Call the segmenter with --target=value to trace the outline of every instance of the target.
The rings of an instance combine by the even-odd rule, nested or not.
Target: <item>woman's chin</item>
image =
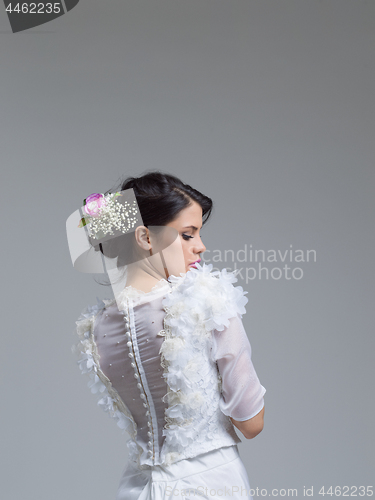
[[[188,268],[184,268],[169,270],[168,268],[168,277],[171,276],[180,277],[182,273],[183,274],[184,274],[192,267],[188,266]]]

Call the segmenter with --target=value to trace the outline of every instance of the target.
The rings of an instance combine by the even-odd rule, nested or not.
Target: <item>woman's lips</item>
[[[191,267],[196,267],[195,264],[200,262],[202,260],[200,259],[188,265]]]

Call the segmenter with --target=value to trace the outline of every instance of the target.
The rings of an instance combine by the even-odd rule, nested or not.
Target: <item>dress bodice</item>
[[[163,280],[148,294],[127,286],[120,295],[117,303],[113,300],[99,301],[97,305],[85,309],[77,322],[81,371],[90,374],[89,388],[100,396],[98,403],[116,419],[119,426],[129,434],[128,445],[131,459],[137,462],[138,466],[168,464],[224,446],[240,443],[229,417],[239,420],[245,420],[257,414],[263,406],[265,389],[260,383],[251,361],[251,350],[241,319],[247,299],[241,287],[233,287],[234,273],[211,272],[212,266],[198,266],[180,277],[170,277],[170,281]]]

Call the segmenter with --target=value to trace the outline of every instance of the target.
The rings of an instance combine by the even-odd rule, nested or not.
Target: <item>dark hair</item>
[[[179,212],[188,206],[194,201],[198,203],[202,209],[202,225],[207,221],[211,213],[213,204],[211,199],[190,186],[171,174],[165,174],[158,171],[153,171],[138,177],[129,177],[124,180],[117,189],[122,191],[127,189],[132,188],[134,191],[144,224],[147,228],[148,225],[161,226],[165,225],[171,222],[178,216]],[[107,194],[113,190],[108,190]]]
[[[124,180],[121,180],[117,185],[106,191],[107,194],[117,191],[121,191],[132,188],[136,197],[138,206],[145,226],[164,226],[176,219],[181,211],[193,202],[197,202],[202,207],[202,226],[206,223],[210,216],[213,208],[213,203],[211,199],[189,185],[184,183],[176,177],[170,174],[166,174],[159,171],[150,171],[139,177],[128,177]],[[119,245],[127,245],[126,235],[123,237],[116,238],[117,242],[113,241],[113,245],[109,242],[106,246],[105,255],[111,258],[118,257],[118,266],[121,267],[121,257],[118,252]],[[97,245],[94,250],[103,252],[102,245]]]

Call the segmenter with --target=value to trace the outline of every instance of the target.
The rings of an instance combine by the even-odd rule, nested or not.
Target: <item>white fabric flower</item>
[[[219,315],[222,311],[226,309],[226,306],[227,302],[225,298],[217,295],[212,295],[207,298],[207,304],[209,308],[211,308],[213,316],[214,315]]]
[[[103,393],[106,389],[106,387],[105,386],[96,373],[92,379],[88,384],[88,386],[93,394],[99,393]]]
[[[117,410],[114,412],[114,416],[117,420],[117,426],[121,429],[125,431],[131,432],[130,430],[131,426],[131,422],[121,411]]]
[[[165,410],[165,414],[168,418],[172,418],[176,420],[180,420],[182,421],[184,420],[184,416],[183,412],[184,406],[181,404],[176,404],[178,405],[171,406]]]
[[[200,378],[199,368],[199,364],[197,360],[195,359],[190,359],[183,369],[183,373],[187,378],[188,379],[193,382],[197,382]]]
[[[181,403],[181,402],[183,398],[183,394],[180,390],[172,391],[174,390],[170,391],[162,398],[163,402],[167,403],[169,407],[174,406]]]
[[[190,313],[195,322],[197,323],[203,320],[204,319],[204,315],[203,311],[199,310],[199,308],[197,307],[193,307],[190,309]]]
[[[113,410],[113,399],[109,396],[107,395],[105,396],[99,400],[97,404],[106,412],[112,412]]]
[[[189,437],[187,433],[182,430],[181,426],[173,424],[167,430],[163,430],[163,435],[166,435],[166,440],[168,444],[172,449],[177,447],[178,451],[183,451],[183,448],[189,444]]]
[[[175,337],[177,338],[165,339],[160,349],[160,353],[163,353],[164,357],[169,361],[171,361],[177,359],[181,350],[184,350],[185,344],[185,343],[184,339],[180,337]]]
[[[87,333],[88,335],[91,329],[92,321],[93,320],[84,318],[83,320],[79,321],[76,322],[77,326],[77,332],[80,337],[86,337],[87,339]]]
[[[184,379],[185,375],[184,371],[181,367],[172,365],[168,367],[168,372],[165,377],[168,385],[174,388],[174,390],[180,390],[185,387]]]
[[[175,315],[180,315],[185,309],[185,305],[183,301],[181,300],[177,302],[170,308],[170,314]]]
[[[193,409],[196,409],[201,406],[204,402],[204,398],[201,392],[198,391],[193,393],[187,394],[184,401],[186,405]]]
[[[82,353],[80,358],[78,361],[79,366],[82,373],[87,373],[91,372],[94,368],[95,367],[95,363],[92,355],[90,351],[88,350]]]

